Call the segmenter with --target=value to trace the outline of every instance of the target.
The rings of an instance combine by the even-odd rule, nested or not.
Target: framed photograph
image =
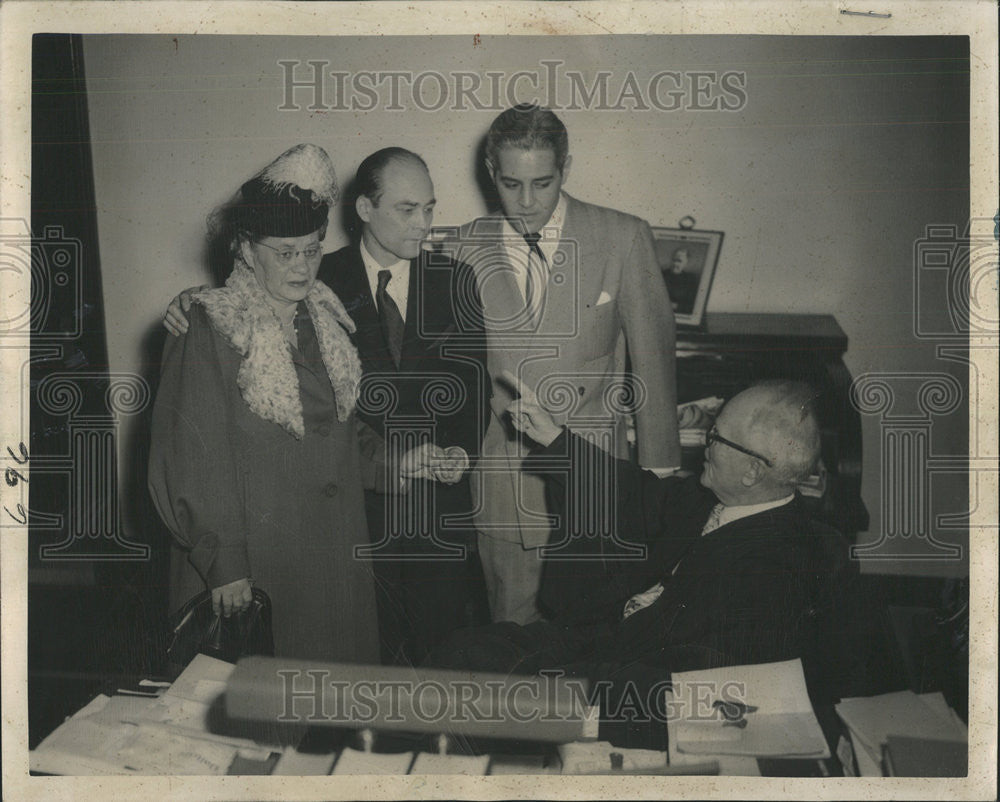
[[[654,244],[658,263],[671,299],[677,325],[699,326],[702,320],[723,240],[723,232],[682,228],[653,227]]]

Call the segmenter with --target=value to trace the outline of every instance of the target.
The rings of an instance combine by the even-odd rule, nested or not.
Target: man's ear
[[[370,199],[364,195],[359,195],[356,200],[355,203],[356,212],[361,220],[366,223],[370,222],[373,205]]]
[[[750,458],[748,466],[741,478],[742,485],[748,488],[754,486],[763,478],[765,467],[763,463],[758,458]]]

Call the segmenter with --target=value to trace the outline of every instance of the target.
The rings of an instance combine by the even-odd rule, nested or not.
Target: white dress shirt
[[[405,324],[409,285],[410,269],[410,261],[402,259],[386,267],[381,266],[367,249],[362,241],[360,247],[361,256],[364,263],[372,295],[375,299],[378,286],[378,273],[383,270],[389,270],[393,278],[387,283],[386,291],[396,304]],[[453,461],[450,467],[454,469],[459,469],[463,472],[469,469],[470,461],[467,453],[461,446],[452,446],[448,451],[448,458]],[[406,488],[410,479],[400,477],[400,489]]]
[[[406,316],[410,271],[410,261],[402,259],[386,267],[381,266],[375,258],[369,252],[362,240],[360,250],[373,298],[376,298],[379,271],[390,270],[392,277],[386,288],[388,294],[396,304],[405,324]]]
[[[505,219],[503,225],[503,242],[510,263],[514,270],[515,280],[523,298],[525,297],[526,277],[531,256],[531,250],[521,233],[512,226],[509,220]],[[542,236],[537,244],[546,261],[545,281],[561,239],[566,209],[565,195],[560,192],[560,198],[549,220],[539,231]]]

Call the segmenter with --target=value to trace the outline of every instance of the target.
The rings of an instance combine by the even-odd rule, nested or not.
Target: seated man
[[[556,571],[557,562],[547,566],[546,581],[568,589],[551,603],[553,618],[521,627],[509,622],[458,632],[427,661],[443,667],[528,674],[555,668],[583,677],[612,694],[602,699],[604,734],[621,744],[661,747],[666,727],[635,727],[635,721],[654,715],[646,690],[662,685],[671,672],[802,658],[813,701],[859,692],[860,650],[844,645],[854,634],[857,568],[848,560],[848,544],[837,532],[809,518],[795,492],[796,482],[811,472],[819,454],[820,437],[809,388],[794,382],[764,382],[737,395],[724,407],[709,435],[701,478],[662,478],[612,457],[555,424],[530,391],[508,375],[522,397],[508,408],[513,425],[544,447],[530,458],[547,472],[550,486],[561,493],[565,520],[573,520],[573,505],[595,504],[594,498],[614,486],[614,504],[619,538],[647,546],[642,562],[609,562],[607,544],[595,544],[597,562]],[[588,572],[590,587],[573,586],[568,582],[574,570]],[[572,476],[601,476],[600,487],[581,487]]]

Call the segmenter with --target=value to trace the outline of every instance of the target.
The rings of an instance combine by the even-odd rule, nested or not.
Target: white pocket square
[[[610,295],[606,291],[602,291],[597,301],[596,306],[600,306],[609,303],[612,299]]]

